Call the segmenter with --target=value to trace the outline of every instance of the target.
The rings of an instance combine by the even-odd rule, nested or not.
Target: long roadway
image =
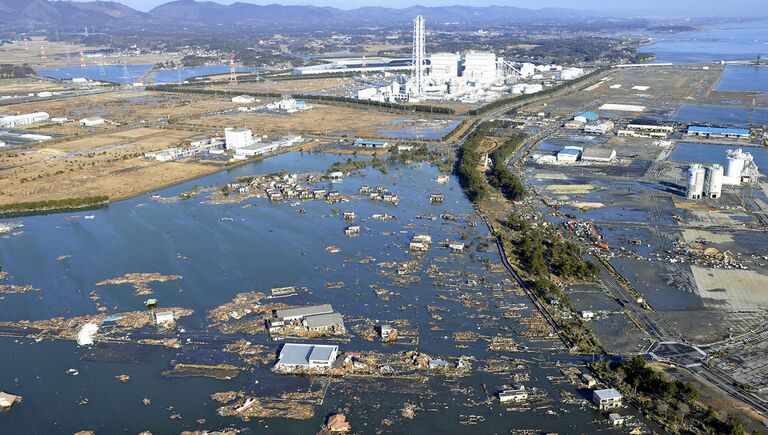
[[[648,335],[659,341],[669,340],[667,333],[657,322],[653,320],[611,273],[605,265],[601,264],[602,281],[618,300],[623,301],[624,309],[630,311]],[[687,368],[693,373],[699,376],[727,395],[749,406],[763,415],[768,415],[768,406],[764,400],[740,389],[734,385],[734,380],[725,374],[707,365]],[[476,129],[480,122],[494,120],[510,110],[545,100],[557,98],[565,94],[577,91],[604,77],[606,73],[597,75],[587,83],[580,83],[578,87],[566,87],[553,94],[519,103],[502,106],[480,117],[476,123],[464,133],[463,137],[456,143],[457,148],[461,147]],[[506,258],[500,237],[495,234],[497,246],[504,266],[526,292],[539,311],[556,331],[560,331],[559,325],[528,287]],[[507,165],[511,167],[523,157],[533,145],[542,139],[544,134],[551,133],[551,129],[547,129],[528,139],[508,161]],[[760,331],[750,335],[752,339],[768,337],[768,331]],[[562,335],[558,333],[559,338],[568,346],[567,341]],[[490,223],[483,215],[486,224],[493,233]],[[741,340],[748,340],[746,336]]]

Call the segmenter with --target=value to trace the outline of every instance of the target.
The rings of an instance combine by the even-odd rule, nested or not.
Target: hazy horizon
[[[385,5],[375,0],[351,0],[339,1],[317,0],[214,0],[215,3],[230,4],[237,2],[265,5],[271,4],[294,5],[328,6],[345,9],[350,9],[367,6],[381,6],[395,8],[403,8],[416,5],[429,6],[450,6],[455,5],[478,6],[511,6],[535,9],[556,7],[583,10],[592,10],[616,14],[654,16],[699,17],[715,17],[719,16],[742,17],[768,16],[768,2],[761,0],[734,0],[727,3],[713,0],[677,0],[673,2],[662,0],[649,0],[640,4],[628,1],[596,0],[476,0],[472,1],[450,0],[391,0]],[[174,0],[115,0],[118,2],[141,11],[146,11]]]

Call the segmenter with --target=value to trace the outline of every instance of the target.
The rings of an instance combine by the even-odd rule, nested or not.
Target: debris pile
[[[117,278],[105,280],[96,283],[97,286],[114,285],[131,284],[135,290],[134,294],[138,296],[150,295],[154,292],[149,288],[149,283],[156,282],[164,282],[182,279],[182,277],[178,275],[163,275],[159,273],[129,273]]]

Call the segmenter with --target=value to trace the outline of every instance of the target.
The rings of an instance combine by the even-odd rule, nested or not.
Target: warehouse
[[[640,105],[618,104],[607,103],[601,106],[598,110],[606,111],[629,112],[643,112],[647,107]]]
[[[345,331],[345,328],[342,315],[334,312],[334,313],[325,314],[310,316],[306,317],[303,322],[304,325],[307,330],[314,332],[328,331],[341,332]]]
[[[310,316],[333,313],[334,311],[330,304],[322,304],[320,305],[309,306],[275,310],[275,317],[282,320],[287,321],[301,319]]]
[[[616,151],[612,149],[597,148],[593,147],[588,148],[584,149],[581,156],[581,160],[585,162],[591,162],[610,163],[616,159]]]
[[[361,139],[356,139],[354,142],[354,146],[358,147],[380,149],[389,149],[389,143],[385,141],[380,141]]]
[[[650,119],[637,119],[627,124],[627,129],[633,130],[637,130],[668,133],[670,134],[674,132],[674,127],[662,124],[660,122]]]
[[[79,121],[81,126],[89,127],[93,127],[102,125],[106,122],[103,118],[99,117],[89,117],[82,119]]]
[[[325,345],[286,343],[281,350],[275,368],[279,370],[309,369],[326,368],[330,368],[338,355],[338,346],[332,345]]]
[[[574,146],[566,146],[565,148],[558,152],[556,158],[557,162],[566,163],[575,163],[580,158],[583,148]]]
[[[748,139],[750,136],[750,129],[732,128],[709,127],[701,126],[689,126],[687,133],[690,136],[694,136],[712,138],[727,138]]]
[[[613,129],[614,125],[613,121],[607,120],[600,123],[594,124],[588,124],[584,126],[584,132],[591,134],[605,134],[609,132]]]
[[[29,125],[34,123],[47,121],[50,117],[48,113],[44,112],[37,112],[33,113],[18,115],[0,117],[0,127],[11,128],[25,125]]]

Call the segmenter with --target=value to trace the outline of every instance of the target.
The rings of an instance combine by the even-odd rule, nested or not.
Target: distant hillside
[[[148,20],[148,15],[116,2],[101,1],[85,2],[55,1],[43,0],[0,0],[0,24],[45,24],[65,27],[89,25],[95,25],[106,26],[116,24],[126,24]]]
[[[430,7],[415,6],[405,9],[396,9],[381,7],[367,7],[349,10],[328,7],[268,5],[264,6],[247,3],[237,3],[225,5],[209,1],[177,0],[159,6],[147,13],[137,11],[117,2],[102,1],[82,2],[42,0],[0,0],[0,26],[37,24],[71,28],[85,25],[130,27],[135,25],[163,27],[167,30],[181,26],[218,26],[225,29],[252,26],[277,30],[281,28],[318,28],[342,25],[363,25],[378,26],[410,23],[415,15],[423,15],[432,23],[459,23],[481,25],[506,24],[511,23],[522,24],[534,21],[538,23],[588,19],[595,18],[591,12],[562,9],[548,9],[534,10],[502,6],[480,7],[464,6]]]

